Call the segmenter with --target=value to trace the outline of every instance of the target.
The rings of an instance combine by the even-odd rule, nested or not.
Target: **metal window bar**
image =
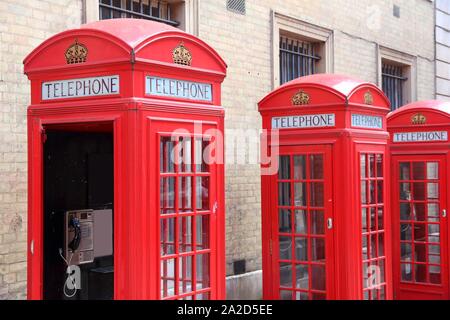
[[[316,72],[316,62],[322,58],[315,53],[315,44],[280,36],[280,84],[284,83],[302,76],[313,74]]]
[[[179,22],[171,19],[171,13],[170,4],[163,1],[158,1],[150,0],[146,1],[138,0],[102,0],[99,2],[100,20],[119,18],[135,18],[152,20],[168,24],[174,26],[178,26]],[[156,6],[152,5],[156,3]]]
[[[393,110],[397,109],[403,105],[404,101],[404,83],[408,78],[403,76],[403,67],[399,66],[391,65],[383,63],[382,68],[382,87],[383,91],[389,99],[391,103],[391,109]]]

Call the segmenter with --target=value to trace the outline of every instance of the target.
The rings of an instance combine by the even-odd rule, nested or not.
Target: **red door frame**
[[[414,154],[407,154],[395,153],[392,157],[392,204],[393,248],[393,270],[394,292],[395,299],[440,299],[448,300],[450,298],[449,267],[450,245],[449,222],[448,217],[442,217],[442,210],[447,209],[449,193],[447,189],[449,182],[448,158],[447,154],[432,153]],[[427,162],[439,162],[439,198],[440,205],[439,209],[440,225],[441,269],[441,285],[410,283],[401,282],[400,261],[400,240],[399,223],[400,219],[399,198],[399,163],[403,161],[406,162],[418,162],[422,161]],[[413,296],[407,294],[410,292]]]

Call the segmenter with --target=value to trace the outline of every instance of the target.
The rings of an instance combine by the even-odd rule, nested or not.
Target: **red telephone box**
[[[116,19],[97,22],[57,34],[41,44],[24,60],[25,72],[31,81],[31,104],[28,109],[29,185],[28,252],[28,299],[65,299],[73,295],[72,299],[220,299],[225,297],[224,224],[224,188],[223,147],[224,110],[221,104],[221,84],[226,74],[226,64],[212,48],[196,37],[164,24],[139,19]],[[75,263],[74,276],[66,279],[66,267]]]
[[[450,161],[450,144],[448,138],[450,130],[450,103],[435,101],[421,101],[402,107],[389,114],[387,121],[391,141],[390,145],[392,176],[393,273],[394,299],[449,299],[449,222],[447,216],[448,205],[450,201],[450,173],[448,169]]]
[[[272,137],[279,136],[278,141],[269,138],[269,152],[274,160],[279,153],[277,173],[262,176],[263,280],[264,298],[269,299],[391,299],[390,236],[387,226],[389,221],[388,184],[387,148],[388,138],[385,117],[389,110],[389,102],[383,93],[374,85],[344,76],[320,74],[298,78],[283,85],[265,97],[259,104],[259,110],[263,118],[263,128],[269,130]]]

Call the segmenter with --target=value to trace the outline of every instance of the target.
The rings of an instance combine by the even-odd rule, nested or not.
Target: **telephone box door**
[[[331,146],[324,146],[292,147],[280,147],[279,168],[278,175],[274,175],[272,185],[272,194],[276,194],[272,208],[272,265],[274,284],[273,298],[287,300],[318,300],[333,298],[332,283],[333,274],[332,209],[332,189]]]
[[[448,222],[446,216],[446,176],[447,164],[444,156],[434,155],[423,155],[419,156],[393,156],[394,169],[393,182],[394,197],[393,206],[394,263],[395,299],[449,299],[448,267],[447,263],[448,249]]]

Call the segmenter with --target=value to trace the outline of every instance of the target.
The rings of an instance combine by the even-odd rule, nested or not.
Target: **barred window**
[[[145,0],[99,0],[99,10],[100,20],[119,18],[135,18],[152,20],[165,23],[174,26],[178,26],[179,22],[174,19],[172,4],[165,1]]]
[[[405,95],[405,82],[409,79],[403,75],[405,75],[405,67],[403,66],[390,63],[383,61],[382,64],[382,87],[383,91],[389,99],[391,103],[391,109],[394,110],[402,106],[406,102]]]
[[[280,84],[290,81],[299,77],[317,73],[317,64],[321,58],[317,53],[318,51],[318,43],[314,43],[284,36],[280,36]]]

